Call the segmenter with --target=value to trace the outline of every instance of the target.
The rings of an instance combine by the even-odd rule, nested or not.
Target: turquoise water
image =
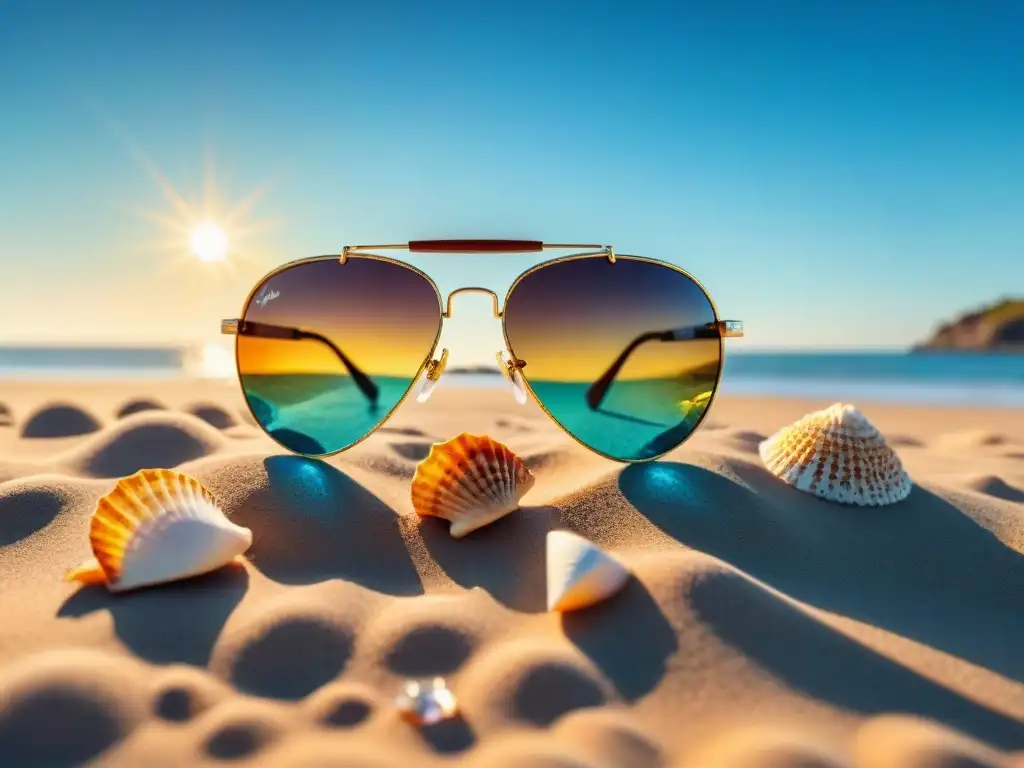
[[[879,352],[858,353],[840,352],[816,352],[770,353],[734,352],[726,355],[720,393],[727,395],[804,397],[837,400],[1003,407],[1024,407],[1024,354],[927,353]],[[501,378],[496,375],[446,375],[449,385],[492,386],[501,385]]]
[[[583,442],[608,455],[619,458],[648,458],[670,450],[691,432],[704,410],[704,404],[689,406],[680,402],[711,391],[711,381],[698,384],[664,380],[615,382],[598,410],[591,409],[586,401],[587,383],[537,382],[533,388],[552,415]],[[246,375],[245,380],[246,395],[253,413],[271,435],[288,449],[311,455],[330,453],[351,445],[370,433],[402,398],[408,386],[408,380],[399,378],[375,378],[379,391],[377,403],[372,405],[347,375],[292,375]]]
[[[741,353],[727,356],[721,387],[723,394],[798,396],[858,402],[881,401],[1024,407],[1024,356],[967,354],[801,353]],[[615,382],[597,411],[586,404],[587,383],[532,381],[531,386],[548,411],[580,441],[607,455],[629,459],[649,458],[669,450],[687,436],[701,416],[702,408],[681,409],[680,403],[710,390],[711,382],[648,380]],[[260,377],[268,380],[248,388],[277,409],[270,429],[284,445],[305,453],[321,453],[349,445],[370,432],[402,396],[409,382],[399,379],[380,379],[381,395],[378,407],[374,410],[347,377]],[[497,375],[451,375],[441,382],[452,385],[475,382],[484,385],[502,385],[503,379]],[[310,444],[302,435],[316,436],[317,444]]]
[[[599,452],[619,459],[646,459],[670,450],[687,436],[699,420],[707,403],[690,404],[690,398],[711,392],[712,382],[658,380],[614,382],[597,411],[587,406],[587,383],[535,382],[534,389],[548,410],[566,429]],[[370,433],[401,399],[409,385],[408,379],[375,378],[380,391],[376,405],[370,402],[346,375],[287,375],[250,375],[245,378],[246,395],[254,415],[274,438],[293,451],[311,455],[333,454]]]
[[[920,403],[1024,407],[1024,354],[865,352],[811,352],[728,352],[722,382],[722,394],[767,395]],[[0,380],[79,380],[85,378],[120,379],[164,379],[185,377],[183,350],[175,348],[99,348],[0,347]],[[448,374],[442,379],[442,386],[469,385],[502,386],[500,375]]]
[[[244,388],[251,410],[267,431],[283,445],[297,452],[312,455],[331,453],[354,444],[372,431],[402,399],[410,384],[409,378],[375,377],[374,382],[378,387],[377,403],[371,403],[347,375],[319,375],[303,374],[281,375],[249,375],[245,376]]]
[[[680,404],[712,389],[713,380],[698,384],[660,379],[614,382],[598,409],[591,409],[586,401],[587,383],[531,381],[532,388],[547,409],[565,429],[572,433],[582,442],[607,455],[617,458],[641,459],[659,455],[674,447],[690,434],[703,412],[704,405],[686,408]]]

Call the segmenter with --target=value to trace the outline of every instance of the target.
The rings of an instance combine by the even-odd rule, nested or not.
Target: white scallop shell
[[[120,481],[112,492],[100,500],[92,518],[90,538],[95,559],[69,574],[69,579],[91,583],[103,582],[111,591],[118,592],[200,575],[225,565],[247,550],[252,542],[252,531],[229,521],[210,492],[194,479],[171,470],[143,470]]]
[[[896,453],[889,447],[881,434],[856,407],[837,402],[829,408],[811,413],[774,434],[759,445],[759,455],[769,471],[784,482],[800,490],[829,501],[864,506],[883,506],[901,501],[909,495],[913,484]]]
[[[618,592],[629,579],[630,573],[619,561],[592,542],[568,530],[549,531],[546,538],[547,580],[547,602],[549,611],[567,612],[587,607],[603,601]]]
[[[476,436],[463,433],[443,443],[435,444],[427,457],[417,467],[411,489],[413,506],[419,515],[439,517],[451,521],[450,536],[460,538],[518,509],[521,499],[534,485],[535,477],[520,459],[506,446],[486,436]]]

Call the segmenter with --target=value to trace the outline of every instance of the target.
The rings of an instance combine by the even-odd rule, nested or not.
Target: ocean
[[[723,394],[829,398],[837,400],[1015,407],[1024,407],[1024,355],[875,352],[735,352],[727,355],[721,390]],[[233,378],[234,372],[230,351],[217,344],[195,350],[182,347],[0,347],[0,380],[104,380],[190,378]],[[473,373],[446,373],[440,385],[503,386],[503,379],[495,374]]]
[[[721,394],[820,398],[857,402],[884,402],[1024,408],[1024,355],[964,353],[846,352],[816,352],[727,352],[720,388]],[[501,385],[501,379],[498,375],[466,374],[460,377],[463,384]]]

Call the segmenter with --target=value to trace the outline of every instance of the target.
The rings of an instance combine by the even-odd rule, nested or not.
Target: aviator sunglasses
[[[446,366],[448,349],[435,356],[444,318],[450,318],[453,296],[466,292],[485,293],[492,297],[494,317],[501,320],[507,349],[497,353],[499,367],[520,404],[531,394],[550,418],[579,443],[605,457],[624,462],[653,460],[681,445],[701,424],[714,398],[722,372],[725,338],[744,335],[741,321],[720,320],[710,296],[694,278],[675,265],[639,256],[618,254],[610,246],[515,240],[430,240],[400,244],[347,246],[341,252],[287,263],[265,276],[250,293],[239,319],[222,320],[222,333],[236,335],[236,364],[243,393],[253,417],[269,436],[291,452],[312,457],[329,456],[356,445],[383,424],[422,378],[417,400],[426,401]],[[501,307],[494,291],[478,287],[457,288],[443,301],[436,284],[424,272],[375,251],[398,250],[427,253],[533,253],[553,249],[581,251],[531,267],[514,280]]]

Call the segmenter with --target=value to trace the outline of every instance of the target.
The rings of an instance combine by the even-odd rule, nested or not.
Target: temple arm
[[[379,391],[377,385],[360,369],[329,339],[321,334],[292,327],[250,321],[226,320],[222,322],[222,333],[286,340],[310,340],[327,346],[334,354],[346,369],[359,389],[372,404],[377,402]]]
[[[704,339],[713,339],[743,336],[743,325],[741,321],[727,321],[723,320],[699,326],[688,326],[680,328],[649,332],[642,334],[629,343],[607,370],[586,391],[586,400],[591,409],[596,409],[600,406],[612,384],[631,354],[640,346],[649,341],[674,341]]]

